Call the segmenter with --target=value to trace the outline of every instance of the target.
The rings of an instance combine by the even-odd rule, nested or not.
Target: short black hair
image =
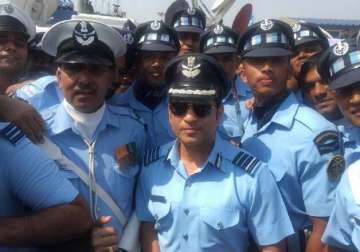
[[[321,54],[317,54],[313,56],[306,60],[306,62],[302,65],[301,70],[298,77],[298,82],[300,87],[303,87],[305,81],[306,75],[309,71],[315,68],[317,71],[317,67],[319,63],[320,55]]]

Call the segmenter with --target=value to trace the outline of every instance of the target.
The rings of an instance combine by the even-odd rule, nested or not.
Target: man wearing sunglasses
[[[335,205],[323,238],[323,241],[330,246],[329,252],[348,251],[360,251],[360,168],[359,170],[360,149],[360,46],[359,40],[352,39],[340,42],[330,48],[322,55],[319,65],[319,71],[324,79],[329,81],[330,87],[345,118],[345,123],[343,127],[340,127],[343,134],[345,156],[346,160],[346,166],[350,165],[344,174],[337,190]]]
[[[290,59],[294,42],[293,36],[290,26],[283,22],[276,20],[265,19],[249,27],[238,43],[243,69],[241,76],[252,90],[255,102],[249,117],[244,126],[245,130],[241,146],[267,164],[275,177],[287,207],[290,218],[297,234],[289,241],[290,251],[304,251],[304,229],[313,228],[305,251],[321,251],[323,247],[320,240],[333,204],[333,193],[344,169],[344,160],[341,154],[340,141],[336,127],[315,111],[300,103],[294,93],[288,91],[286,83],[290,69]]]
[[[211,57],[199,54],[188,54],[176,58],[169,63],[165,71],[165,81],[170,87],[168,92],[169,102],[168,108],[170,125],[177,138],[176,141],[148,151],[144,158],[144,165],[138,183],[136,205],[138,217],[142,221],[141,236],[143,251],[233,251],[246,252],[248,247],[248,239],[250,235],[255,239],[262,251],[284,251],[284,239],[293,233],[289,219],[275,182],[267,167],[253,156],[222,139],[216,132],[217,126],[220,122],[223,111],[222,100],[227,90],[227,79],[220,65]]]

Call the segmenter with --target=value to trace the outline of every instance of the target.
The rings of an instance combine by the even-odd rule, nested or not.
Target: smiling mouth
[[[351,114],[356,115],[354,116],[360,117],[360,109],[355,109],[351,111]]]
[[[153,72],[152,74],[151,72],[151,76],[157,78],[161,77],[161,74],[157,72]]]

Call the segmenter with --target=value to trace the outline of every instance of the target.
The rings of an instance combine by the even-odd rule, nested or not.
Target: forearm
[[[160,252],[160,249],[158,239],[152,223],[148,223],[142,222],[144,223],[141,223],[140,233],[140,237],[142,249],[145,252]]]
[[[286,244],[284,240],[280,242],[279,243],[267,246],[261,247],[261,252],[285,252],[286,250]]]
[[[312,232],[307,242],[306,248],[306,252],[319,252],[323,251],[325,252],[325,246],[321,241],[322,234]]]
[[[84,206],[78,197],[73,203],[69,204],[61,205],[50,208],[44,209],[32,215],[21,217],[10,217],[0,218],[0,244],[5,245],[49,245],[63,242],[79,238],[89,233],[92,223],[88,211]]]
[[[0,121],[7,121],[8,119],[7,113],[11,110],[12,98],[11,98],[6,95],[0,95]]]
[[[322,237],[325,230],[326,225],[326,221],[321,219],[322,218],[318,218],[312,217],[314,218],[311,218],[313,226],[313,229],[307,243],[306,250],[306,252],[317,252],[326,251],[325,248],[325,243],[324,245],[321,241],[321,237]]]

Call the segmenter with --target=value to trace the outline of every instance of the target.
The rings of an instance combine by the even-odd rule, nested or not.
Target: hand
[[[0,103],[1,104],[0,111],[0,119],[7,122],[11,122],[21,129],[30,140],[35,143],[43,143],[44,139],[43,137],[44,131],[44,122],[40,114],[30,105],[25,102],[18,99],[12,98],[5,96],[1,96]]]
[[[254,107],[255,103],[255,99],[253,98],[249,98],[251,99],[247,99],[245,102],[245,108],[249,110],[250,110]]]
[[[104,225],[110,222],[112,218],[111,216],[101,216],[96,222],[92,230],[91,238],[92,250],[95,252],[117,252],[118,250],[118,244],[119,242],[117,237],[117,233],[113,227],[105,227]]]

